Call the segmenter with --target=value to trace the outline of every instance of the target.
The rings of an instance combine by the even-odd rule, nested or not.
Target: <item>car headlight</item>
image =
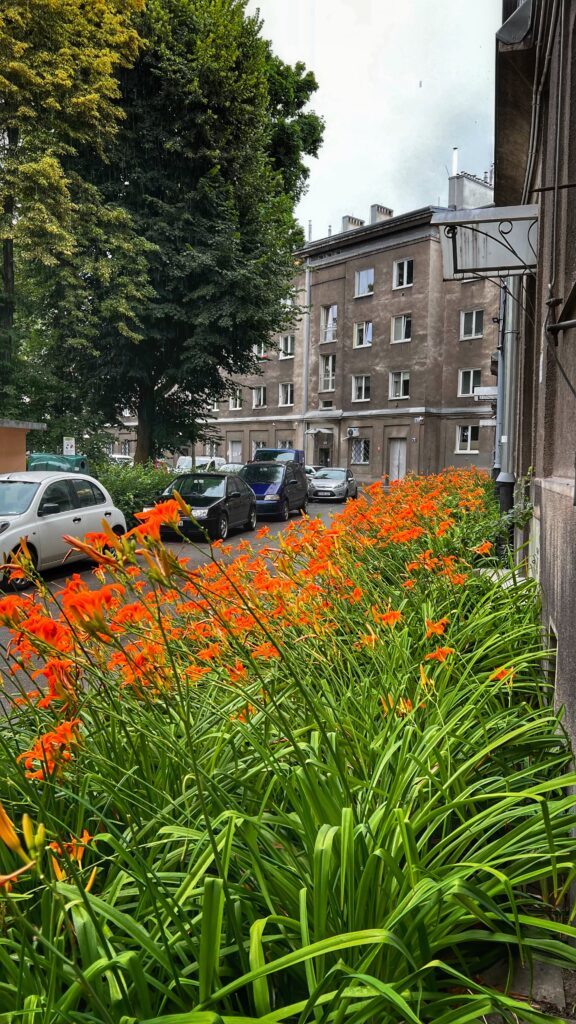
[[[198,521],[206,519],[208,516],[208,509],[204,508],[197,508],[199,509],[192,508],[192,517]]]
[[[2,522],[4,523],[0,523],[0,534],[1,534],[10,527],[10,522]]]
[[[274,494],[267,494],[263,497],[265,501],[278,501],[278,495]]]

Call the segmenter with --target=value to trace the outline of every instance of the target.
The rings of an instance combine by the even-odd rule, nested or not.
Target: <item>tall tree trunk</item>
[[[134,463],[144,463],[150,459],[152,452],[154,433],[155,401],[155,391],[152,382],[146,381],[141,384],[138,398],[137,413],[137,433],[136,448],[134,458]]]
[[[5,235],[2,245],[2,254],[0,308],[0,408],[6,393],[6,387],[10,378],[14,353],[13,336],[15,293],[14,252],[12,235],[15,207],[14,195],[7,195],[4,200],[2,212],[3,231]],[[8,146],[6,162],[9,166],[14,158],[18,142],[18,130],[9,127],[6,133]]]

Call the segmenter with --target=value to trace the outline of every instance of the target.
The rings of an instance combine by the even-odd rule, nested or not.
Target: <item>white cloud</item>
[[[263,34],[272,41],[274,51],[287,62],[303,61],[315,74],[320,85],[311,105],[326,121],[325,139],[319,158],[311,162],[309,189],[297,212],[304,226],[311,218],[314,238],[326,235],[329,224],[336,231],[345,212],[367,219],[371,202],[392,206],[397,214],[424,205],[448,202],[446,167],[450,167],[453,146],[460,147],[459,169],[482,175],[492,162],[495,33],[501,22],[501,0],[357,0],[249,0],[248,11],[259,9],[264,22]]]

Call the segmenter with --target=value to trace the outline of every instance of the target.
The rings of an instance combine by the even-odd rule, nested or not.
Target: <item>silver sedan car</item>
[[[107,522],[112,530],[119,535],[126,531],[125,516],[114,505],[110,495],[98,481],[85,475],[75,473],[30,471],[0,474],[0,564],[7,562],[12,554],[18,551],[21,539],[25,537],[34,568],[43,569],[61,564],[66,557],[66,562],[80,559],[86,556],[72,550],[64,538],[65,534],[83,540],[87,533],[102,533],[102,521]],[[17,589],[26,585],[26,580],[12,579],[12,586]]]
[[[358,485],[350,469],[334,467],[325,467],[318,470],[310,480],[309,489],[309,496],[312,501],[321,500],[344,501],[348,498],[358,498]]]

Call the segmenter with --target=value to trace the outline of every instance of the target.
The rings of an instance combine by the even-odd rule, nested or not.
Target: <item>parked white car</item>
[[[219,472],[221,467],[225,464],[226,460],[222,457],[214,456],[196,456],[194,464],[191,456],[179,456],[176,465],[176,473],[192,472],[194,468],[203,472]]]
[[[2,563],[6,563],[12,553],[18,550],[21,539],[25,536],[34,566],[40,570],[61,564],[65,556],[67,561],[78,560],[85,557],[70,548],[63,538],[66,534],[82,540],[88,532],[102,532],[102,522],[106,521],[114,532],[120,535],[127,530],[123,513],[115,507],[109,494],[98,481],[88,476],[74,473],[30,471],[0,474],[0,554]],[[16,587],[25,585],[25,581],[15,580],[11,584]]]

